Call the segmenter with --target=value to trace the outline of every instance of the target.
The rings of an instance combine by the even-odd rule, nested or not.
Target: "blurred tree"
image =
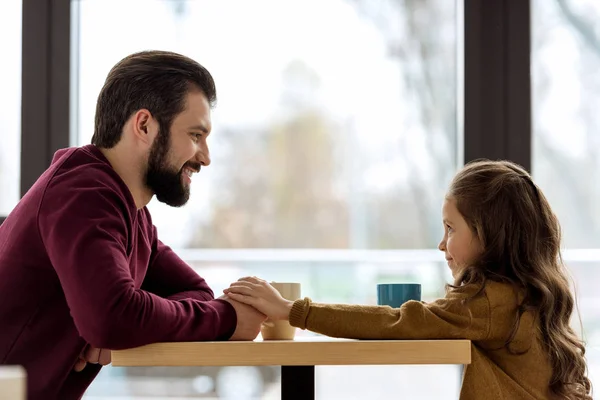
[[[338,176],[333,137],[334,127],[327,119],[326,115],[318,106],[319,78],[310,67],[299,61],[293,61],[283,73],[281,109],[275,114],[282,117],[264,130],[244,131],[230,129],[220,132],[223,141],[229,144],[228,152],[224,156],[230,166],[223,171],[216,197],[219,201],[210,220],[201,225],[190,243],[189,247],[244,248],[345,248],[348,244],[348,220],[345,202],[336,191]]]
[[[384,249],[407,248],[429,248],[437,246],[441,233],[440,211],[445,188],[455,171],[457,164],[456,107],[455,18],[447,18],[455,13],[453,4],[444,0],[398,0],[383,2],[360,0],[349,0],[363,17],[369,19],[385,38],[391,59],[395,60],[403,76],[401,89],[405,94],[410,125],[398,133],[398,145],[394,157],[403,157],[409,179],[383,191],[369,192],[361,185],[365,179],[360,144],[350,145],[356,135],[352,126],[335,126],[328,120],[327,111],[320,107],[318,96],[319,80],[315,73],[300,61],[292,62],[283,77],[282,110],[283,119],[262,131],[243,132],[230,129],[220,134],[229,146],[228,160],[237,160],[223,175],[217,196],[220,200],[210,220],[200,226],[189,247],[264,247],[367,248]],[[343,154],[335,143],[346,143],[350,150]],[[339,173],[346,174],[346,181],[339,179]]]
[[[412,124],[399,131],[398,157],[404,158],[408,180],[392,188],[387,194],[369,197],[369,205],[376,215],[371,221],[370,236],[374,237],[373,248],[427,248],[436,247],[441,237],[442,228],[440,211],[445,189],[457,168],[457,153],[456,48],[456,19],[454,2],[435,0],[350,0],[380,31],[387,43],[390,57],[397,61],[402,75],[403,88],[397,88],[406,92],[407,101],[405,106],[413,117]],[[422,136],[423,151],[415,151],[414,135]]]
[[[600,122],[600,115],[597,111],[600,76],[598,69],[600,58],[600,37],[595,22],[599,18],[598,7],[591,7],[592,2],[573,2],[566,0],[558,0],[554,3],[535,0],[532,15],[532,51],[534,136],[534,176],[547,195],[559,217],[564,229],[564,243],[566,247],[586,248],[597,247],[600,239],[600,216],[596,206],[600,193],[598,182],[600,171],[600,136],[596,130]],[[556,91],[560,81],[570,78],[562,74],[571,74],[548,61],[545,55],[559,43],[558,38],[571,40],[574,45],[574,60],[576,85],[579,89],[579,99],[572,99],[564,103],[564,108],[554,113],[572,124],[568,131],[556,132],[556,126],[545,121],[549,113],[544,108],[555,108],[557,104]],[[568,136],[582,140],[582,151],[573,152],[566,148],[558,136]],[[576,112],[570,115],[572,101],[577,101]]]

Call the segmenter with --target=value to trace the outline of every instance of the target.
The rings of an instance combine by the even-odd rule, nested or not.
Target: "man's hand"
[[[231,284],[229,288],[225,289],[224,293],[232,299],[248,305],[254,307],[273,321],[284,320],[289,320],[289,316],[294,302],[283,298],[279,291],[266,281],[256,277],[244,277]]]
[[[228,296],[224,295],[218,298],[229,302],[234,308],[237,315],[237,325],[233,334],[229,340],[234,341],[251,341],[255,339],[260,331],[261,325],[266,319],[266,316],[255,309],[255,308],[231,299]]]
[[[104,349],[99,349],[91,346],[87,346],[82,352],[79,356],[79,358],[73,368],[75,372],[79,372],[83,370],[88,363],[95,364],[99,364],[104,366],[110,364],[111,360],[111,354],[110,350]]]

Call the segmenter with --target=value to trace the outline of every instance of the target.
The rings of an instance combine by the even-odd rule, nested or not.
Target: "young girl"
[[[409,301],[401,307],[318,304],[307,298],[293,302],[283,299],[273,287],[263,280],[254,277],[242,278],[224,291],[230,298],[253,306],[273,320],[289,320],[293,326],[331,336],[360,339],[468,339],[472,341],[472,363],[466,367],[460,396],[461,400],[500,399],[591,399],[591,384],[586,375],[585,348],[568,324],[575,304],[560,253],[560,226],[546,198],[525,170],[511,162],[482,160],[467,164],[453,179],[443,205],[444,236],[439,245],[453,274],[454,285],[447,285],[446,297],[430,303]]]

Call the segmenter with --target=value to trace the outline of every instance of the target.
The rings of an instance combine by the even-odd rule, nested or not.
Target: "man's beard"
[[[163,134],[162,129],[156,137],[149,154],[148,166],[145,177],[146,185],[156,196],[159,201],[173,207],[180,207],[188,202],[190,194],[190,189],[189,185],[184,185],[182,178],[185,168],[188,167],[195,171],[200,171],[200,164],[191,162],[188,162],[178,171],[168,165],[168,156],[170,145],[170,138],[168,133]]]

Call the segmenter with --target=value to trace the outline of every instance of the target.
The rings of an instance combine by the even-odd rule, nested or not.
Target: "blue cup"
[[[377,305],[387,305],[393,308],[398,308],[407,301],[412,300],[421,301],[421,284],[396,283],[390,284],[377,284]]]

